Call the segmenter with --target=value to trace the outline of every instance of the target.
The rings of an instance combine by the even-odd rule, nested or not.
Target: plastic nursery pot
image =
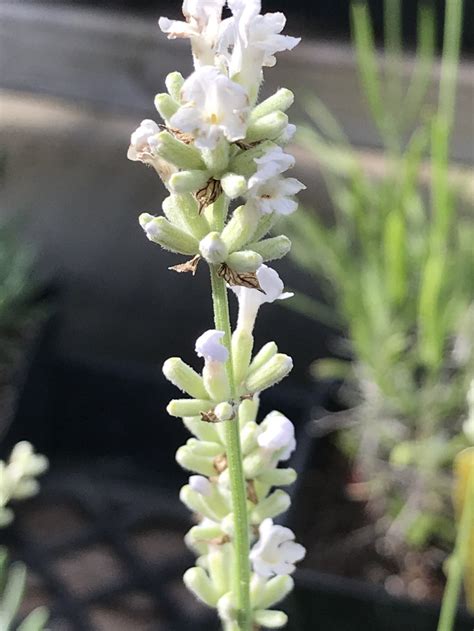
[[[440,612],[439,605],[411,600],[407,597],[396,597],[390,594],[382,587],[357,578],[349,578],[306,567],[297,570],[294,576],[296,586],[290,597],[286,608],[290,616],[288,631],[298,631],[316,629],[327,631],[397,631],[405,629],[420,631],[436,631]],[[294,465],[298,472],[297,486],[293,491],[293,504],[283,521],[297,532],[305,545],[304,532],[306,528],[311,529],[311,537],[317,537],[325,518],[325,508],[321,503],[317,510],[309,506],[308,487],[312,488],[312,481],[316,465],[322,486],[331,485],[332,481],[330,452],[334,449],[327,437],[314,437],[303,426],[300,430],[300,438],[294,460]],[[338,412],[343,409],[337,397],[339,383],[319,383],[315,403],[318,408],[322,401],[322,409]],[[474,631],[474,617],[461,607],[456,620],[456,631]],[[339,523],[353,517],[344,511],[338,518]],[[332,498],[340,501],[337,492]],[[326,510],[335,509],[328,504]],[[340,510],[337,502],[335,510]],[[356,557],[355,563],[362,561]],[[346,550],[343,554],[352,554]]]

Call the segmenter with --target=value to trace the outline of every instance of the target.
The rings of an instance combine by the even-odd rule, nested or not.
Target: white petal
[[[196,352],[199,357],[203,357],[207,361],[215,361],[225,363],[228,358],[228,350],[221,342],[221,341],[225,334],[221,331],[210,329],[200,336],[196,342],[195,349]]]
[[[212,491],[212,484],[209,479],[203,476],[197,475],[193,475],[195,476],[190,476],[189,480],[189,484],[193,490],[202,495],[207,497],[211,495]]]

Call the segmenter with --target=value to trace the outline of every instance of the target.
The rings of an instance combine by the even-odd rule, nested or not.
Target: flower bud
[[[228,251],[226,245],[218,232],[210,232],[207,236],[202,239],[199,244],[199,250],[204,259],[211,264],[218,264],[224,262],[228,255]]]
[[[278,111],[266,115],[260,118],[250,125],[247,130],[246,141],[251,143],[266,140],[274,140],[284,131],[288,124],[288,116],[282,112]]]
[[[203,170],[185,170],[172,174],[169,180],[169,186],[174,193],[183,193],[194,192],[204,187],[208,181],[210,177],[209,171]]]
[[[201,475],[209,477],[215,475],[216,472],[213,463],[212,457],[204,456],[195,453],[194,450],[187,445],[184,445],[177,450],[176,457],[177,462],[186,470],[195,472]]]
[[[259,254],[264,262],[283,258],[291,250],[291,242],[289,238],[284,235],[274,237],[266,239],[249,245],[248,249],[253,251]]]
[[[167,412],[172,416],[179,417],[183,417],[199,415],[202,412],[209,412],[212,408],[212,402],[208,400],[194,399],[178,399],[170,401],[167,407]]]
[[[194,491],[203,496],[208,497],[212,494],[213,486],[207,477],[199,475],[194,475],[189,477],[189,485]]]
[[[199,542],[203,542],[212,540],[220,537],[224,534],[220,526],[220,524],[211,522],[206,519],[206,523],[197,525],[191,528],[188,532],[186,536],[188,541],[194,544]]]
[[[269,361],[273,357],[277,354],[278,348],[275,342],[269,342],[265,344],[255,356],[249,367],[249,375],[255,372]]]
[[[166,121],[170,119],[178,109],[179,105],[169,94],[165,93],[160,93],[155,96],[154,104],[162,119]]]
[[[226,139],[221,138],[213,149],[202,149],[201,154],[204,162],[208,170],[214,175],[219,176],[226,171],[229,163],[229,154],[230,146]]]
[[[275,610],[256,610],[254,613],[254,620],[256,624],[263,627],[267,629],[279,629],[287,625],[288,621],[288,616],[284,612]]]
[[[254,108],[249,118],[249,122],[252,123],[262,117],[279,110],[283,112],[290,108],[294,101],[294,94],[289,89],[281,88],[274,94],[263,101]]]
[[[194,237],[178,227],[173,225],[164,217],[155,217],[145,213],[140,216],[139,221],[149,240],[160,245],[165,249],[174,252],[187,255],[195,255],[199,250],[199,243]]]
[[[253,241],[257,242],[270,232],[274,226],[278,219],[277,213],[272,213],[270,214],[263,214],[259,219],[255,232],[253,236]]]
[[[282,133],[279,137],[275,139],[275,143],[281,146],[285,146],[292,141],[295,135],[297,129],[294,124],[289,123]]]
[[[193,417],[185,417],[182,419],[185,426],[191,433],[199,439],[207,441],[216,442],[219,440],[219,436],[215,426],[212,424],[201,421],[203,420],[198,416]]]
[[[237,620],[237,610],[234,603],[233,598],[233,594],[229,592],[220,598],[217,604],[217,608],[220,619],[225,622],[231,622]]]
[[[255,272],[263,262],[261,255],[252,250],[246,250],[244,251],[240,251],[230,254],[225,263],[234,271],[238,273]]]
[[[287,486],[293,484],[297,478],[297,474],[295,470],[291,468],[282,469],[278,468],[279,469],[274,469],[263,472],[259,477],[262,482],[270,485],[271,486]]]
[[[154,147],[156,154],[168,162],[178,167],[186,170],[201,169],[206,169],[200,153],[194,146],[188,145],[174,137],[173,135],[166,131],[163,131],[154,137]]]
[[[194,438],[190,438],[186,444],[195,454],[201,456],[214,458],[224,452],[223,446],[219,443],[212,441],[206,441],[198,440]]]
[[[258,442],[259,446],[270,454],[275,454],[279,460],[288,460],[296,446],[294,425],[291,421],[278,411],[274,411],[267,415],[260,427],[260,433],[258,437]]]
[[[232,566],[232,562],[229,556],[229,545],[216,547],[209,552],[208,557],[209,574],[215,587],[220,594],[226,593],[231,587],[231,580],[230,569]]]
[[[196,597],[199,600],[208,606],[214,608],[217,606],[218,599],[218,595],[209,577],[203,568],[198,567],[194,567],[187,570],[183,576],[183,580],[186,586]]]
[[[172,203],[176,205],[177,210],[176,212],[180,214],[182,224],[185,230],[191,234],[197,239],[201,239],[209,233],[209,225],[204,215],[199,214],[199,208],[196,200],[191,194],[188,193],[184,194],[172,194]]]
[[[257,446],[257,442],[258,426],[255,422],[250,422],[245,425],[241,431],[241,444],[242,454],[245,456],[255,449]]]
[[[293,366],[293,359],[287,355],[278,353],[271,358],[268,362],[249,376],[246,382],[246,387],[249,392],[260,392],[278,383],[289,374]]]
[[[239,197],[243,195],[247,190],[247,183],[246,179],[242,175],[238,175],[234,173],[226,173],[221,179],[221,185],[224,192],[230,199],[234,199]]]
[[[228,402],[222,402],[215,407],[214,412],[216,416],[219,421],[226,421],[230,420],[234,417],[235,413],[233,406]]]
[[[230,398],[231,394],[230,386],[225,365],[219,361],[207,361],[203,369],[203,379],[206,389],[213,401],[220,402],[225,402]]]
[[[258,476],[264,471],[268,468],[268,459],[265,454],[262,453],[261,450],[256,449],[244,458],[243,462],[243,466],[246,479],[253,479]]]
[[[275,517],[287,511],[291,504],[290,496],[284,491],[280,489],[277,489],[256,506],[252,512],[251,519],[252,523],[259,524],[266,519]]]
[[[245,426],[248,422],[255,422],[257,417],[259,404],[258,398],[255,396],[251,399],[244,399],[240,404],[238,412],[239,422],[241,427]]]
[[[166,378],[175,386],[195,399],[206,399],[208,395],[201,376],[182,360],[179,358],[170,358],[163,364],[163,372]]]
[[[253,336],[251,332],[245,329],[236,328],[232,336],[232,352],[233,370],[235,385],[239,390],[247,374],[251,358],[253,346]]]
[[[168,74],[165,80],[165,84],[168,91],[170,95],[175,101],[180,102],[180,92],[182,87],[184,83],[184,79],[180,72],[175,71]]]
[[[238,250],[253,238],[259,222],[259,217],[255,210],[249,206],[245,205],[237,208],[234,212],[231,218],[224,228],[221,234],[221,238],[227,247],[229,253]]]
[[[294,580],[289,575],[279,575],[281,576],[276,576],[267,581],[264,587],[263,592],[255,606],[261,609],[266,609],[281,601],[293,590],[294,584]]]

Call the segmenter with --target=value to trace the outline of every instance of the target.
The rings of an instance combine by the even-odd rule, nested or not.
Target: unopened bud
[[[228,251],[226,245],[218,232],[211,232],[200,241],[199,246],[199,250],[204,259],[211,264],[218,264],[224,262],[228,255]]]
[[[219,421],[226,421],[230,420],[234,417],[235,413],[233,406],[228,402],[222,402],[215,407],[214,412],[216,416]]]
[[[254,620],[257,625],[263,627],[267,629],[279,629],[287,625],[288,621],[288,616],[284,612],[275,610],[256,610],[254,613]]]
[[[209,231],[209,225],[204,215],[200,214],[196,199],[189,193],[185,193],[181,194],[174,194],[171,196],[172,202],[177,208],[176,213],[180,214],[181,222],[187,232],[188,232],[198,239],[202,239]]]
[[[222,231],[221,238],[226,245],[229,252],[233,252],[239,250],[249,241],[253,238],[259,222],[259,217],[254,208],[246,205],[237,208],[234,212],[231,218]]]
[[[169,94],[165,93],[160,93],[155,96],[154,104],[162,119],[166,121],[170,119],[175,113],[178,109],[179,105]]]
[[[199,169],[206,169],[199,150],[192,146],[180,141],[167,131],[163,131],[154,137],[154,148],[156,153],[163,159],[179,168],[188,170]]]
[[[283,468],[271,469],[273,470],[266,471],[261,474],[260,479],[263,483],[269,484],[271,486],[287,486],[293,484],[297,478],[297,474],[295,470],[291,468],[281,469]]]
[[[217,143],[214,149],[203,149],[201,155],[207,169],[214,175],[219,176],[226,171],[229,163],[229,156],[230,146],[226,139],[221,138]]]
[[[243,195],[247,190],[247,180],[242,175],[238,175],[233,173],[226,173],[221,179],[221,185],[224,192],[230,199],[235,199],[238,197]]]
[[[202,377],[180,358],[170,358],[163,364],[163,372],[166,378],[178,388],[195,399],[206,399],[208,395],[203,382]]]
[[[280,136],[287,126],[288,124],[288,116],[282,112],[278,111],[266,115],[260,118],[250,125],[247,130],[246,141],[251,143],[266,140],[273,140]]]
[[[139,218],[140,224],[144,230],[149,240],[160,245],[165,249],[174,252],[187,255],[195,255],[199,250],[199,243],[194,237],[175,225],[173,225],[164,217],[157,217],[144,213]]]
[[[255,604],[255,608],[266,609],[276,604],[284,599],[293,589],[294,585],[294,581],[291,576],[285,575],[275,576],[267,581],[264,587],[263,592],[258,600]]]
[[[248,250],[235,252],[229,255],[225,263],[234,271],[238,273],[255,272],[263,262],[262,256],[254,251]]]
[[[252,512],[251,519],[252,523],[259,524],[268,518],[273,518],[287,511],[291,504],[290,496],[284,491],[280,489],[278,489],[263,500],[256,506]]]
[[[232,335],[232,355],[234,379],[236,387],[240,389],[241,386],[247,374],[251,358],[253,346],[253,335],[247,329],[237,328]]]
[[[203,170],[198,170],[185,170],[172,174],[168,183],[172,191],[176,193],[183,193],[194,192],[204,187],[208,181],[210,177],[209,171]]]
[[[273,357],[277,354],[278,348],[275,342],[269,342],[264,345],[256,355],[251,363],[249,370],[249,375],[255,372],[269,361]]]
[[[225,364],[217,361],[207,361],[203,369],[203,379],[206,389],[213,401],[220,402],[225,402],[230,398],[231,392]]]
[[[264,262],[275,260],[282,258],[291,250],[291,242],[289,238],[284,235],[266,239],[249,245],[248,249],[253,251],[259,254]]]
[[[290,108],[294,101],[294,94],[289,89],[281,88],[274,94],[263,101],[254,108],[249,119],[250,123],[254,123],[257,119],[279,110],[283,112]]]
[[[209,577],[204,569],[200,567],[194,567],[187,570],[183,576],[183,580],[187,588],[202,602],[208,606],[214,608],[217,606],[218,599],[218,595]]]
[[[172,416],[181,417],[194,416],[199,415],[203,412],[209,412],[212,408],[212,404],[210,400],[192,399],[177,399],[170,402],[167,407],[167,412]]]
[[[168,91],[170,95],[175,101],[179,102],[181,89],[184,83],[184,79],[180,72],[176,71],[168,74],[165,80],[165,84]]]
[[[194,453],[193,449],[186,445],[184,445],[178,449],[175,456],[178,463],[185,469],[189,471],[192,471],[201,475],[209,477],[215,475],[215,469],[213,465],[213,458],[199,455]]]
[[[278,383],[289,374],[293,367],[293,360],[288,355],[277,353],[264,365],[249,376],[246,382],[246,387],[249,392],[260,392]]]

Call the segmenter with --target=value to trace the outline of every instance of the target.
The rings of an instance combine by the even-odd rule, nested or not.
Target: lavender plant
[[[287,623],[287,615],[271,608],[289,593],[294,585],[290,575],[305,552],[289,529],[273,523],[273,519],[285,511],[291,502],[288,493],[273,487],[291,485],[297,475],[293,469],[280,467],[295,449],[294,427],[290,420],[275,410],[258,424],[259,394],[282,380],[292,369],[292,360],[271,341],[254,355],[253,331],[258,312],[262,305],[290,297],[277,273],[264,263],[284,257],[292,246],[285,235],[266,237],[280,215],[292,214],[298,206],[294,197],[304,186],[298,180],[282,176],[295,162],[283,149],[296,131],[285,113],[294,100],[291,92],[284,88],[257,104],[263,68],[276,65],[275,53],[294,48],[300,39],[280,34],[286,22],[283,13],[260,14],[260,0],[227,0],[232,17],[221,19],[226,0],[185,0],[183,6],[184,22],[161,17],[159,26],[169,39],[184,38],[190,39],[195,71],[186,79],[177,71],[166,76],[167,93],[158,94],[154,102],[164,124],[145,119],[132,135],[128,158],[154,167],[170,194],[163,203],[163,216],[140,215],[140,222],[149,240],[172,252],[191,257],[172,268],[175,272],[195,274],[200,263],[209,265],[215,326],[196,340],[196,354],[205,361],[201,374],[179,358],[168,359],[162,368],[166,377],[189,397],[172,400],[167,409],[170,415],[181,418],[194,437],[176,452],[179,464],[193,473],[181,491],[181,500],[200,520],[188,533],[185,541],[198,555],[196,566],[185,572],[184,582],[200,601],[217,610],[225,631],[250,631],[261,627],[280,628]],[[239,301],[239,315],[234,331],[231,327],[228,304],[229,286]],[[231,203],[240,198],[243,202],[231,211]]]

